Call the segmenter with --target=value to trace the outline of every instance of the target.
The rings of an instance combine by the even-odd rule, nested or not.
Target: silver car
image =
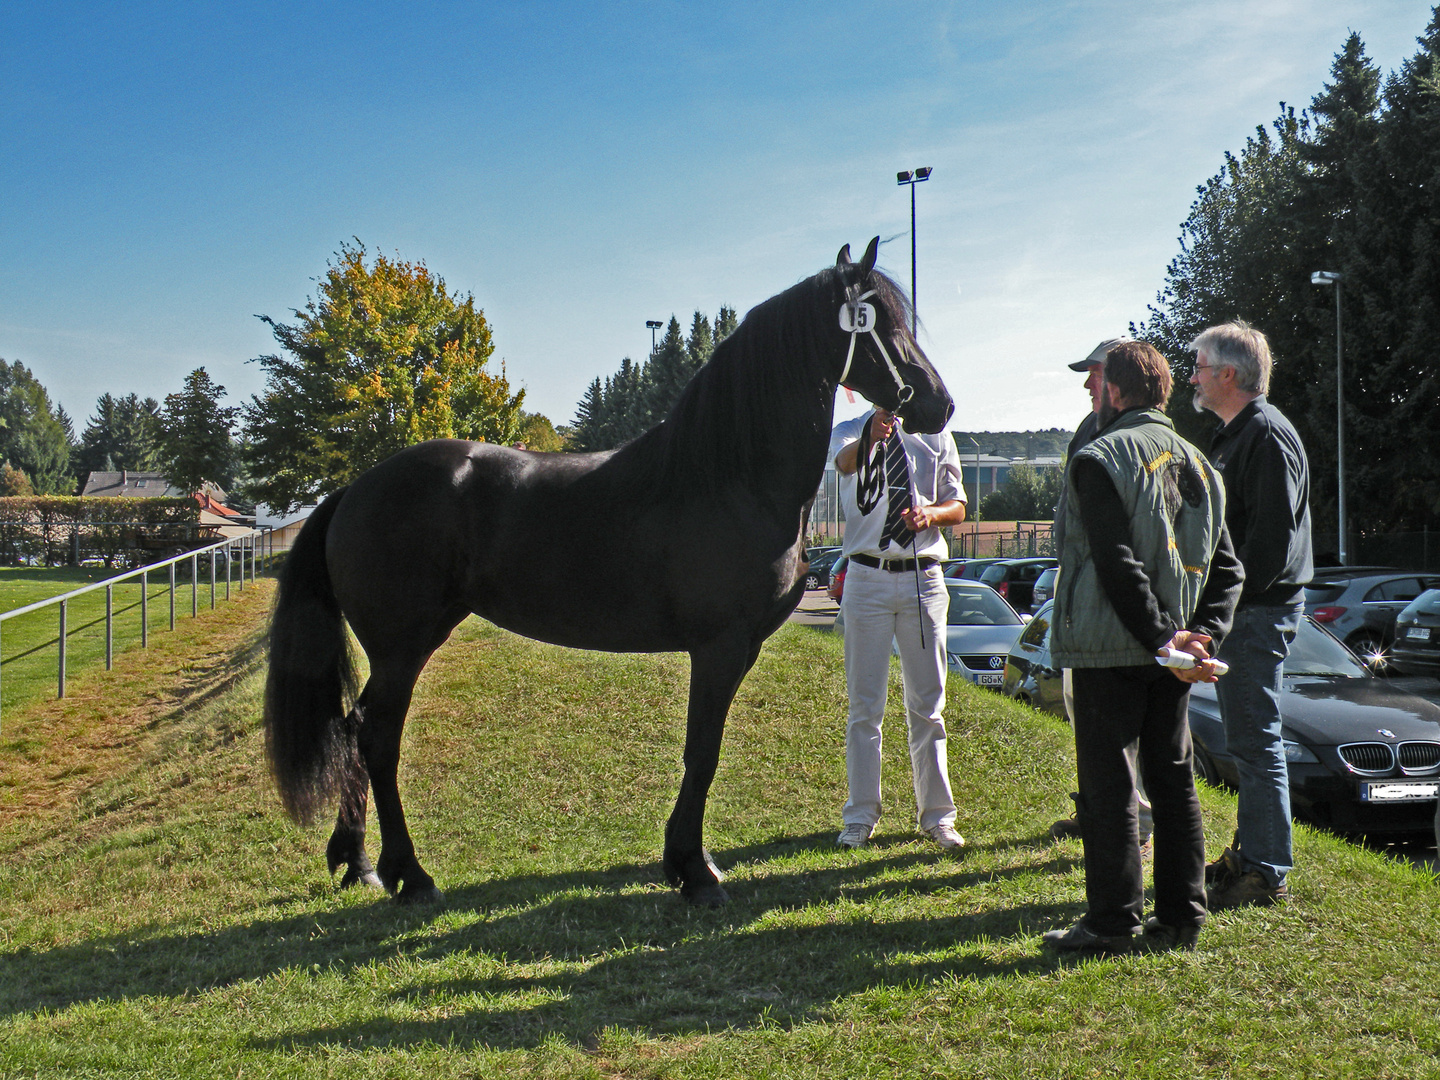
[[[1440,577],[1385,567],[1339,567],[1315,570],[1313,581],[1304,590],[1305,612],[1353,651],[1377,674],[1389,674],[1396,616],[1412,601],[1429,588],[1440,586]]]

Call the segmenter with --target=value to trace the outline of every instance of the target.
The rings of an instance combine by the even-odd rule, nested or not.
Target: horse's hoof
[[[384,888],[383,884],[378,874],[370,867],[352,867],[347,868],[339,883],[339,888],[343,890],[359,885],[375,888]]]
[[[709,882],[691,887],[682,888],[682,896],[689,902],[697,907],[718,908],[725,906],[729,901],[728,893],[717,883]]]
[[[444,900],[443,892],[432,883],[422,886],[404,886],[396,896],[397,903],[408,906],[426,904],[438,904]]]
[[[677,887],[681,886],[684,879],[677,865],[667,860],[662,860],[662,872],[665,879],[668,884],[673,887]]]

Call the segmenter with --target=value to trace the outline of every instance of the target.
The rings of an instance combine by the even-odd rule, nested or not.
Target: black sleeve
[[[1299,527],[1296,505],[1299,499],[1297,471],[1279,438],[1268,429],[1258,438],[1253,439],[1244,460],[1238,495],[1244,509],[1245,535],[1238,539],[1237,555],[1248,570],[1245,592],[1252,596],[1263,594],[1278,582],[1288,565],[1291,538]]]
[[[1204,633],[1212,638],[1211,655],[1218,653],[1220,645],[1233,624],[1233,615],[1245,582],[1245,571],[1235,552],[1227,526],[1222,528],[1220,540],[1210,565],[1208,576],[1189,629]]]
[[[1129,531],[1129,516],[1110,477],[1101,464],[1088,458],[1080,458],[1075,463],[1074,478],[1079,512],[1090,544],[1098,578],[1106,596],[1127,631],[1145,648],[1155,651],[1169,641],[1179,629],[1155,597],[1142,562],[1135,556]]]

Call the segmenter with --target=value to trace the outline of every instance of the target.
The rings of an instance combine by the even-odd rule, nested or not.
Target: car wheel
[[[1222,781],[1215,763],[1207,751],[1197,744],[1193,744],[1193,769],[1196,778],[1216,787],[1222,786]]]
[[[805,586],[806,590],[813,590],[821,587],[821,582],[818,574],[810,573],[805,577]]]
[[[1372,632],[1361,632],[1352,636],[1346,644],[1376,676],[1387,676],[1394,673],[1390,647],[1381,636]]]

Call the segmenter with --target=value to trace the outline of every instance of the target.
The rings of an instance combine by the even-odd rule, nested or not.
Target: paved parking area
[[[789,621],[824,628],[832,627],[839,610],[838,604],[829,598],[825,589],[807,590]]]

